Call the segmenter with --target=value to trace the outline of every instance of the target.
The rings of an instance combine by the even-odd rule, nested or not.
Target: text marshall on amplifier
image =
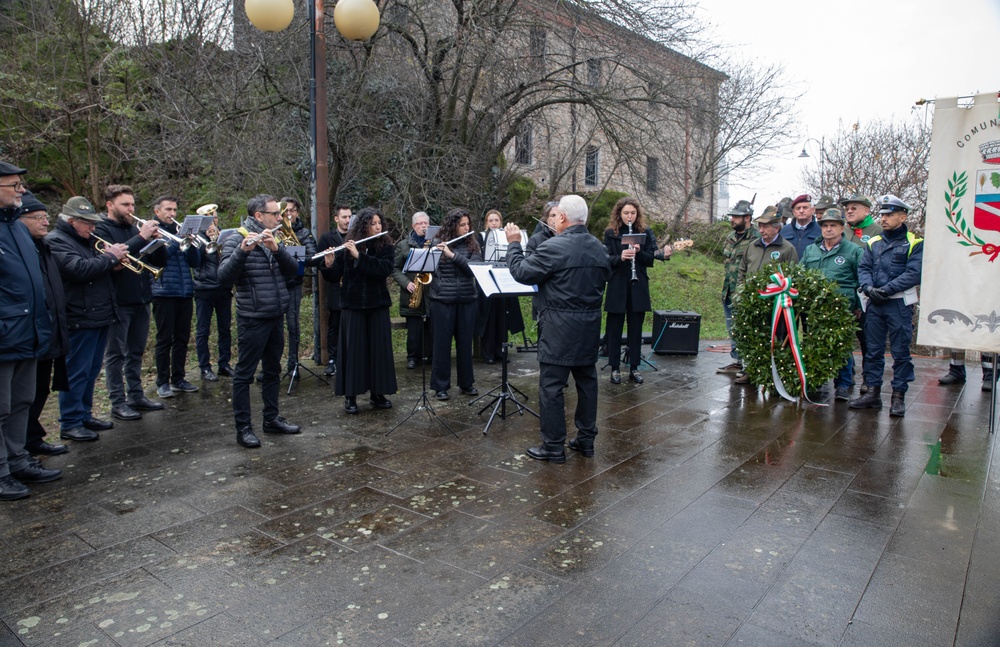
[[[652,342],[652,350],[657,354],[697,354],[699,350],[700,322],[701,317],[698,313],[682,311],[654,311]]]

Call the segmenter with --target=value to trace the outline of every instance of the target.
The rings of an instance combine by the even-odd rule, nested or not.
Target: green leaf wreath
[[[766,288],[771,274],[780,269],[799,294],[793,303],[800,334],[802,356],[809,390],[813,391],[835,376],[843,366],[849,353],[853,351],[853,341],[857,324],[849,307],[849,300],[839,293],[836,282],[830,280],[819,270],[806,268],[798,264],[767,267],[748,277],[734,305],[732,337],[737,346],[744,368],[752,383],[770,391],[775,390],[771,374],[771,328],[773,299],[761,299],[758,293]],[[775,345],[775,359],[780,377],[790,394],[801,393],[801,387],[790,348],[786,345]]]

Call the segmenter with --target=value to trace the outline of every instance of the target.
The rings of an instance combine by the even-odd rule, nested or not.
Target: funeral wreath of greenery
[[[796,324],[799,331],[800,347],[809,392],[816,390],[837,374],[853,349],[856,321],[850,310],[847,298],[838,292],[836,283],[826,278],[821,271],[792,264],[766,268],[748,277],[734,305],[732,337],[752,384],[763,387],[765,391],[775,391],[771,370],[771,334],[773,298],[761,298],[759,293],[767,288],[771,274],[780,270],[798,292],[798,297],[793,300]],[[774,355],[778,373],[788,393],[801,396],[802,389],[787,336],[782,329],[778,331],[780,343],[776,343]]]

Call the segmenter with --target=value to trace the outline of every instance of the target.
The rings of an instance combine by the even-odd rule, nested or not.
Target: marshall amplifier
[[[698,313],[681,311],[654,311],[653,317],[652,350],[657,354],[697,354],[699,350],[700,321],[701,317]]]

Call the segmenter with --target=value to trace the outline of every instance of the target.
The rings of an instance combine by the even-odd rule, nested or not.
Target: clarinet
[[[633,256],[631,263],[631,283],[635,283],[639,280],[637,275],[636,258]],[[632,233],[632,223],[628,223],[628,234],[631,235]]]

